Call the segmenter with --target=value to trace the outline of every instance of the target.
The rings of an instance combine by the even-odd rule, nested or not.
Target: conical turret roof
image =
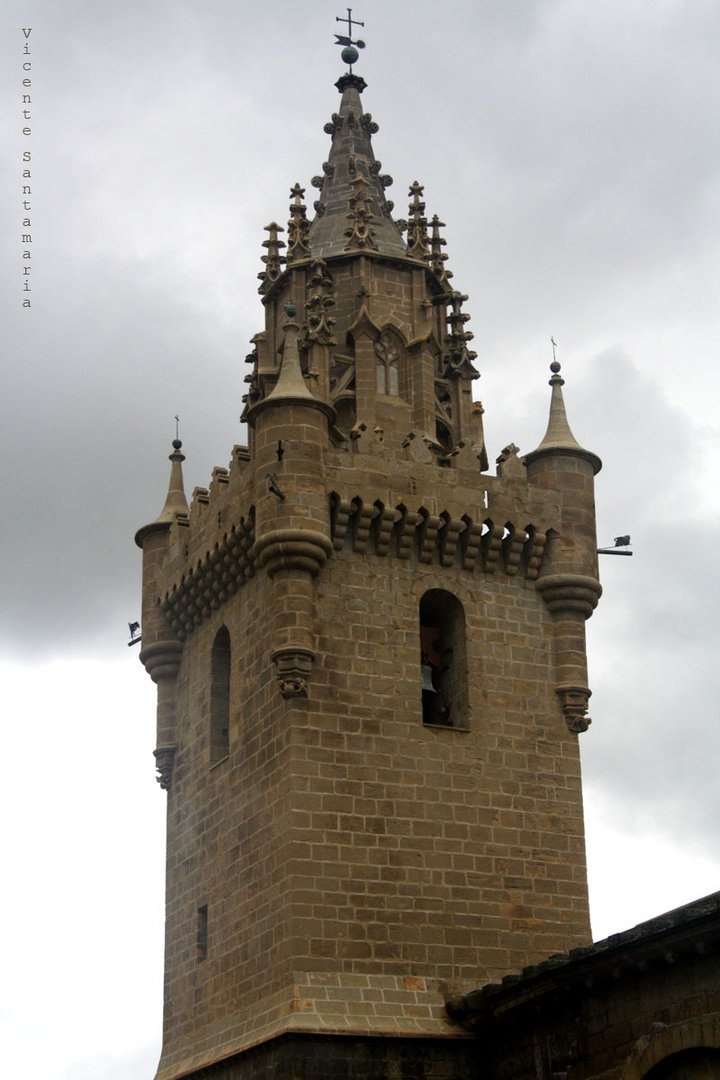
[[[384,188],[391,182],[391,178],[380,174],[381,163],[375,159],[370,136],[379,129],[370,114],[363,111],[360,95],[366,85],[362,77],[347,73],[335,83],[342,95],[339,111],[324,128],[333,137],[328,161],[323,166],[324,175],[313,179],[314,186],[320,186],[320,196],[315,205],[317,215],[310,225],[308,242],[312,257],[325,259],[359,250],[390,256],[407,258],[408,252],[399,229],[390,216],[392,205],[385,197]]]
[[[142,547],[145,536],[152,532],[167,529],[178,514],[189,514],[189,509],[184,490],[182,463],[186,458],[181,451],[182,443],[177,437],[173,442],[173,451],[169,457],[171,468],[168,490],[163,508],[157,518],[137,531],[135,540],[139,547]]]
[[[561,366],[556,360],[550,365],[552,375],[549,381],[552,390],[548,424],[544,438],[536,449],[526,456],[526,462],[550,453],[573,454],[584,458],[592,464],[595,473],[599,472],[602,464],[598,456],[580,446],[573,434],[568,422],[562,389],[565,381],[560,374]]]

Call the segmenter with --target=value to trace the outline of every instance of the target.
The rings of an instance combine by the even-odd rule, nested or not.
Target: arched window
[[[446,590],[433,589],[425,593],[420,602],[419,621],[423,724],[465,728],[469,727],[467,672],[467,656],[464,609],[459,599]]]
[[[401,345],[396,334],[387,329],[382,331],[380,337],[374,346],[376,359],[376,388],[378,393],[397,397],[400,393],[400,371]]]
[[[231,663],[231,650],[230,637],[226,627],[222,627],[218,632],[213,643],[211,658],[210,728],[210,765],[215,764],[227,756],[229,752],[230,677]]]

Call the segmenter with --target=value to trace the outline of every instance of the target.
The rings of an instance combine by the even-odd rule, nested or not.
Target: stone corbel
[[[323,533],[307,529],[288,529],[274,530],[257,539],[252,552],[271,578],[280,570],[297,570],[304,571],[315,577],[333,551],[333,545]]]
[[[554,574],[538,578],[536,587],[541,594],[549,610],[554,613],[576,613],[584,619],[589,618],[597,605],[603,590],[598,580],[585,575],[573,574]]]
[[[176,750],[176,746],[159,747],[153,752],[156,762],[156,770],[157,774],[156,778],[162,790],[169,790],[171,786],[174,761]]]
[[[576,734],[585,732],[592,722],[590,717],[586,716],[590,697],[592,692],[589,688],[581,686],[559,685],[556,689],[567,725],[569,731]]]
[[[538,578],[536,586],[553,617],[555,632],[556,691],[568,729],[571,733],[578,734],[586,731],[591,722],[587,712],[591,692],[587,685],[587,663],[585,645],[585,622],[592,614],[603,591],[598,580],[586,575],[563,573]]]
[[[308,685],[315,654],[309,650],[289,647],[274,651],[272,655],[282,696],[287,699],[299,697],[308,697]]]

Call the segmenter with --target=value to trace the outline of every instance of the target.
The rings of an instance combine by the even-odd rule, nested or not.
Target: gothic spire
[[[345,74],[335,83],[342,95],[339,111],[324,128],[332,137],[330,154],[323,166],[323,176],[313,177],[312,184],[320,190],[320,198],[315,202],[316,217],[309,227],[308,241],[313,257],[325,259],[331,256],[345,254],[348,249],[348,212],[358,214],[358,176],[365,181],[362,206],[364,221],[372,220],[372,251],[385,255],[407,257],[407,251],[397,226],[390,216],[392,205],[386,198],[384,190],[392,181],[391,177],[380,174],[381,163],[375,159],[370,136],[379,130],[370,113],[363,113],[360,95],[366,84],[362,78],[354,74]]]

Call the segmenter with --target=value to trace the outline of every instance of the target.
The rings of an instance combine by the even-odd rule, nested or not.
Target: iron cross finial
[[[358,60],[359,56],[358,50],[365,48],[365,43],[362,39],[353,40],[351,36],[353,25],[364,26],[364,22],[352,19],[352,8],[347,8],[347,17],[336,17],[336,21],[342,23],[347,22],[348,34],[344,35],[335,34],[336,44],[342,46],[341,59],[348,64],[350,74],[352,74],[352,65]]]
[[[347,17],[336,17],[336,21],[341,22],[347,22],[347,33],[348,41],[342,44],[356,44],[351,40],[352,32],[352,26],[356,25],[364,27],[364,22],[352,19],[352,9],[347,7]]]
[[[180,438],[179,437],[179,416],[177,413],[174,417],[176,424],[176,439]]]
[[[550,339],[553,351],[553,362],[557,361],[556,360],[556,352],[557,344],[554,339],[554,334]]]

